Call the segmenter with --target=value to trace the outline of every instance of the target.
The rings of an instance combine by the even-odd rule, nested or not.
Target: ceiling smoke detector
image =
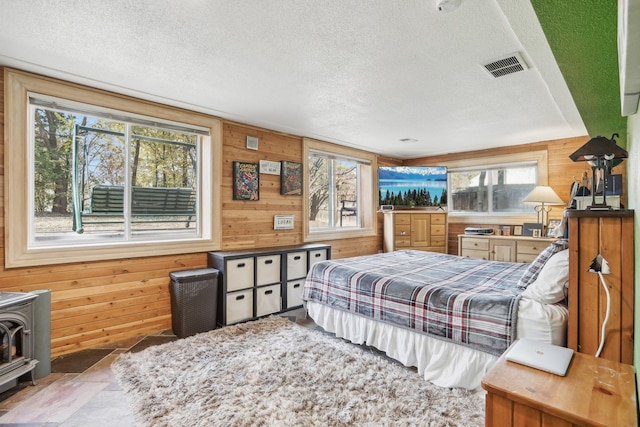
[[[520,53],[517,52],[508,56],[482,65],[485,70],[495,78],[501,77],[510,74],[527,70],[529,67],[523,59]]]
[[[403,138],[399,140],[404,143],[414,143],[418,142],[418,140],[413,138]]]

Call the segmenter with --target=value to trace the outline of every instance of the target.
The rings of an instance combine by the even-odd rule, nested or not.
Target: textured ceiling
[[[594,103],[575,106],[571,94],[585,93],[584,99],[602,99],[602,89],[587,92],[592,80],[576,93],[570,81],[584,78],[562,68],[570,83],[566,84],[535,13],[539,13],[544,27],[562,24],[565,15],[574,13],[563,5],[557,13],[536,1],[536,12],[529,1],[497,0],[462,0],[460,8],[448,13],[437,12],[434,0],[330,0],[318,1],[280,0],[173,1],[165,0],[59,0],[0,0],[0,64],[190,109],[257,126],[356,147],[400,159],[497,147],[587,134],[581,115],[588,118]],[[494,80],[480,65],[519,51],[530,69]],[[550,29],[552,47],[563,43],[564,33]],[[591,15],[574,18],[588,23],[599,10],[587,8]],[[576,63],[557,50],[558,62]],[[576,29],[575,45],[579,45],[581,28]],[[592,48],[568,50],[589,54]],[[399,141],[406,138],[418,140],[412,144]],[[604,113],[596,112],[592,117],[600,119]],[[578,73],[587,67],[573,67]]]

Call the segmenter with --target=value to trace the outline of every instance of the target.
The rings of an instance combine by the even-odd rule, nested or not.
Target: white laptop
[[[568,348],[527,339],[518,339],[510,348],[506,356],[507,360],[548,372],[561,376],[565,375],[573,356],[573,350]]]

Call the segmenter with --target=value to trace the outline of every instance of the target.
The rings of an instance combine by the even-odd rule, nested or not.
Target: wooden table
[[[502,356],[482,380],[482,387],[487,391],[486,402],[486,426],[623,426],[637,426],[637,407],[635,383],[635,374],[633,366],[595,357],[581,353],[575,353],[565,377],[555,375],[508,361]]]

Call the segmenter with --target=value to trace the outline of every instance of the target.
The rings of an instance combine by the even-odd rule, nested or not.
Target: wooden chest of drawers
[[[447,217],[445,212],[417,211],[408,210],[406,211],[397,211],[385,212],[384,217],[384,248],[385,252],[403,249],[411,249],[422,250],[445,253],[447,252]]]

